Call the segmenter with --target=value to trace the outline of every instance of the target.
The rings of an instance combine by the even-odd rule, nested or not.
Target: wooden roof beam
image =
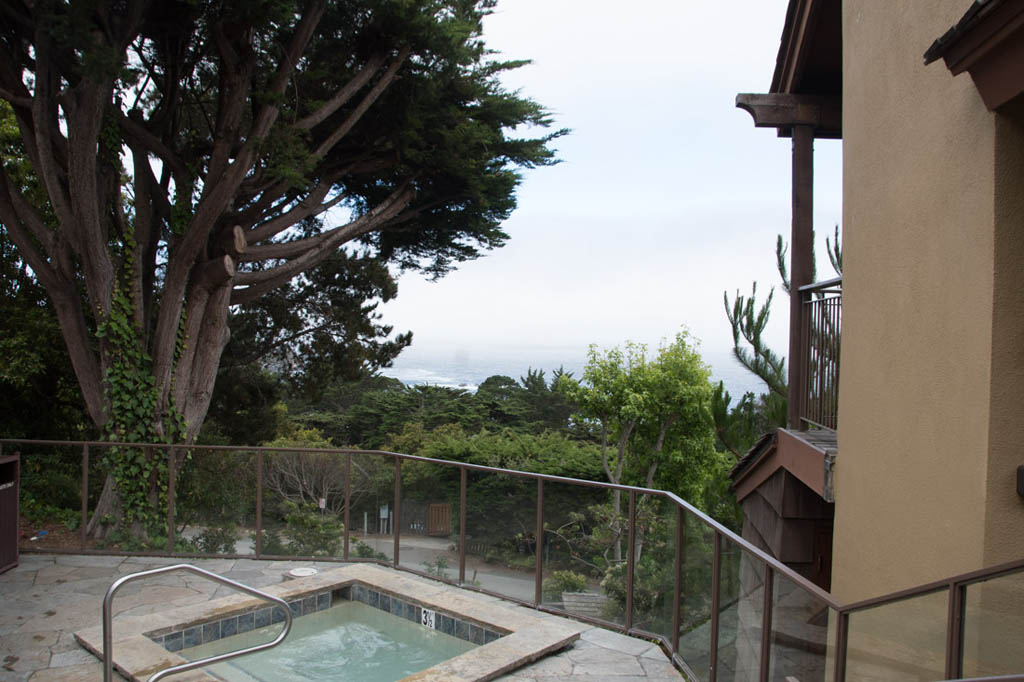
[[[741,93],[736,96],[736,106],[750,113],[754,120],[755,127],[775,127],[780,137],[791,137],[793,126],[808,126],[814,129],[814,138],[841,139],[842,109],[841,98],[837,96],[778,94],[763,94]]]

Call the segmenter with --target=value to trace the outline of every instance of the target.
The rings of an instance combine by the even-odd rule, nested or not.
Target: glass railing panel
[[[633,627],[659,635],[671,642],[672,636],[674,603],[677,506],[665,497],[640,493],[636,498],[635,555],[633,578]]]
[[[75,550],[81,547],[82,446],[17,444],[5,444],[3,450],[4,456],[20,453],[19,511],[22,523],[19,544],[21,549],[41,550],[52,549]],[[103,483],[99,461],[102,450],[93,447],[89,453],[93,459],[90,469],[97,480],[90,488],[89,516],[97,501]],[[14,482],[12,477],[4,483]]]
[[[255,554],[256,458],[253,452],[174,448],[176,478],[174,502],[175,551],[209,555],[240,554]],[[160,451],[166,463],[173,453],[168,447]]]
[[[371,559],[381,561],[392,561],[394,552],[394,487],[395,469],[394,458],[389,456],[353,453],[351,457],[351,498],[349,559]]]
[[[762,624],[764,597],[764,562],[752,555],[724,536],[721,543],[721,564],[718,645],[717,654],[717,682],[745,682],[758,679],[760,667]]]
[[[459,559],[457,547],[460,491],[460,469],[455,466],[403,459],[401,470],[401,504],[397,524],[400,530],[399,563],[401,567],[426,573],[448,581],[458,581]]]
[[[871,682],[882,680],[895,682],[945,679],[946,624],[948,612],[948,591],[936,592],[851,613],[849,617],[846,674],[846,682]]]
[[[782,574],[774,573],[769,679],[775,682],[789,682],[794,679],[803,682],[825,682],[832,678],[828,654],[829,644],[834,641],[829,639],[830,628],[835,626],[836,614],[828,605],[813,594]]]
[[[466,550],[466,583],[505,596],[532,603],[535,597],[536,555],[536,518],[537,482],[533,478],[469,470],[467,477]]]
[[[962,672],[964,677],[1004,675],[1024,671],[1024,595],[1024,569],[1022,571],[983,582],[967,586],[964,613]]]
[[[265,451],[263,455],[262,554],[275,556],[340,557],[343,552],[343,525],[345,456],[337,453],[310,451]]]
[[[714,530],[689,513],[684,512],[682,555],[682,581],[680,599],[680,613],[679,652],[684,661],[700,682],[709,681],[711,630]]]
[[[561,609],[575,616],[600,619],[621,609],[610,603],[602,584],[614,554],[614,539],[604,532],[601,522],[603,509],[610,508],[610,494],[606,488],[574,484],[544,482],[544,510],[543,579],[542,602],[545,606]]]

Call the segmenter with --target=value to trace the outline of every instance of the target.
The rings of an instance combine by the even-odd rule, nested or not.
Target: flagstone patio
[[[102,664],[75,641],[73,632],[101,624],[102,598],[112,582],[123,575],[183,561],[176,559],[110,556],[22,554],[19,566],[0,575],[0,682],[72,682],[102,680]],[[577,682],[627,682],[679,680],[683,679],[656,644],[580,623],[581,638],[567,648],[497,679],[509,682],[540,682],[567,679]],[[177,607],[200,603],[233,594],[228,588],[187,573],[172,573],[125,585],[118,593],[114,603],[115,617],[144,616]],[[252,560],[210,559],[189,562],[257,589],[280,583],[286,571],[309,563]],[[436,586],[435,582],[402,571],[402,577]],[[558,619],[523,607],[514,606],[538,617]],[[338,568],[336,563],[314,563],[318,569]],[[171,679],[188,679],[187,673]],[[483,599],[497,599],[473,593]]]

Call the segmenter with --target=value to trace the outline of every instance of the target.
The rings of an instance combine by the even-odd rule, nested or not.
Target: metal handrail
[[[282,599],[189,564],[179,564],[130,574],[119,579],[112,584],[105,595],[103,603],[103,646],[104,682],[113,682],[113,641],[111,604],[116,591],[126,583],[154,575],[181,570],[189,571],[256,597],[275,603],[282,607],[284,612],[284,626],[280,634],[272,641],[258,645],[173,666],[157,672],[148,678],[148,682],[154,682],[169,675],[201,667],[274,647],[283,642],[289,633],[292,622],[292,614],[287,602]]]
[[[799,287],[798,291],[802,293],[814,292],[830,290],[833,289],[841,290],[843,279],[841,275],[839,277],[812,283]]]

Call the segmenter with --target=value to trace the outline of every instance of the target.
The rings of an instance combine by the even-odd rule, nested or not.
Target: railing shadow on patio
[[[670,492],[375,451],[12,440],[0,438],[0,455],[18,450],[28,476],[56,463],[78,467],[79,531],[75,545],[46,551],[195,558],[213,557],[378,563],[659,642],[682,672],[700,682],[753,681],[836,682],[879,679],[954,679],[966,675],[1004,675],[1024,671],[1024,656],[1013,643],[1024,641],[1024,560],[859,603],[842,605],[814,584]],[[128,538],[95,541],[85,531],[103,482],[96,462],[113,448],[141,450],[167,467],[167,486],[159,504],[166,536],[155,539],[159,546],[138,547]]]

